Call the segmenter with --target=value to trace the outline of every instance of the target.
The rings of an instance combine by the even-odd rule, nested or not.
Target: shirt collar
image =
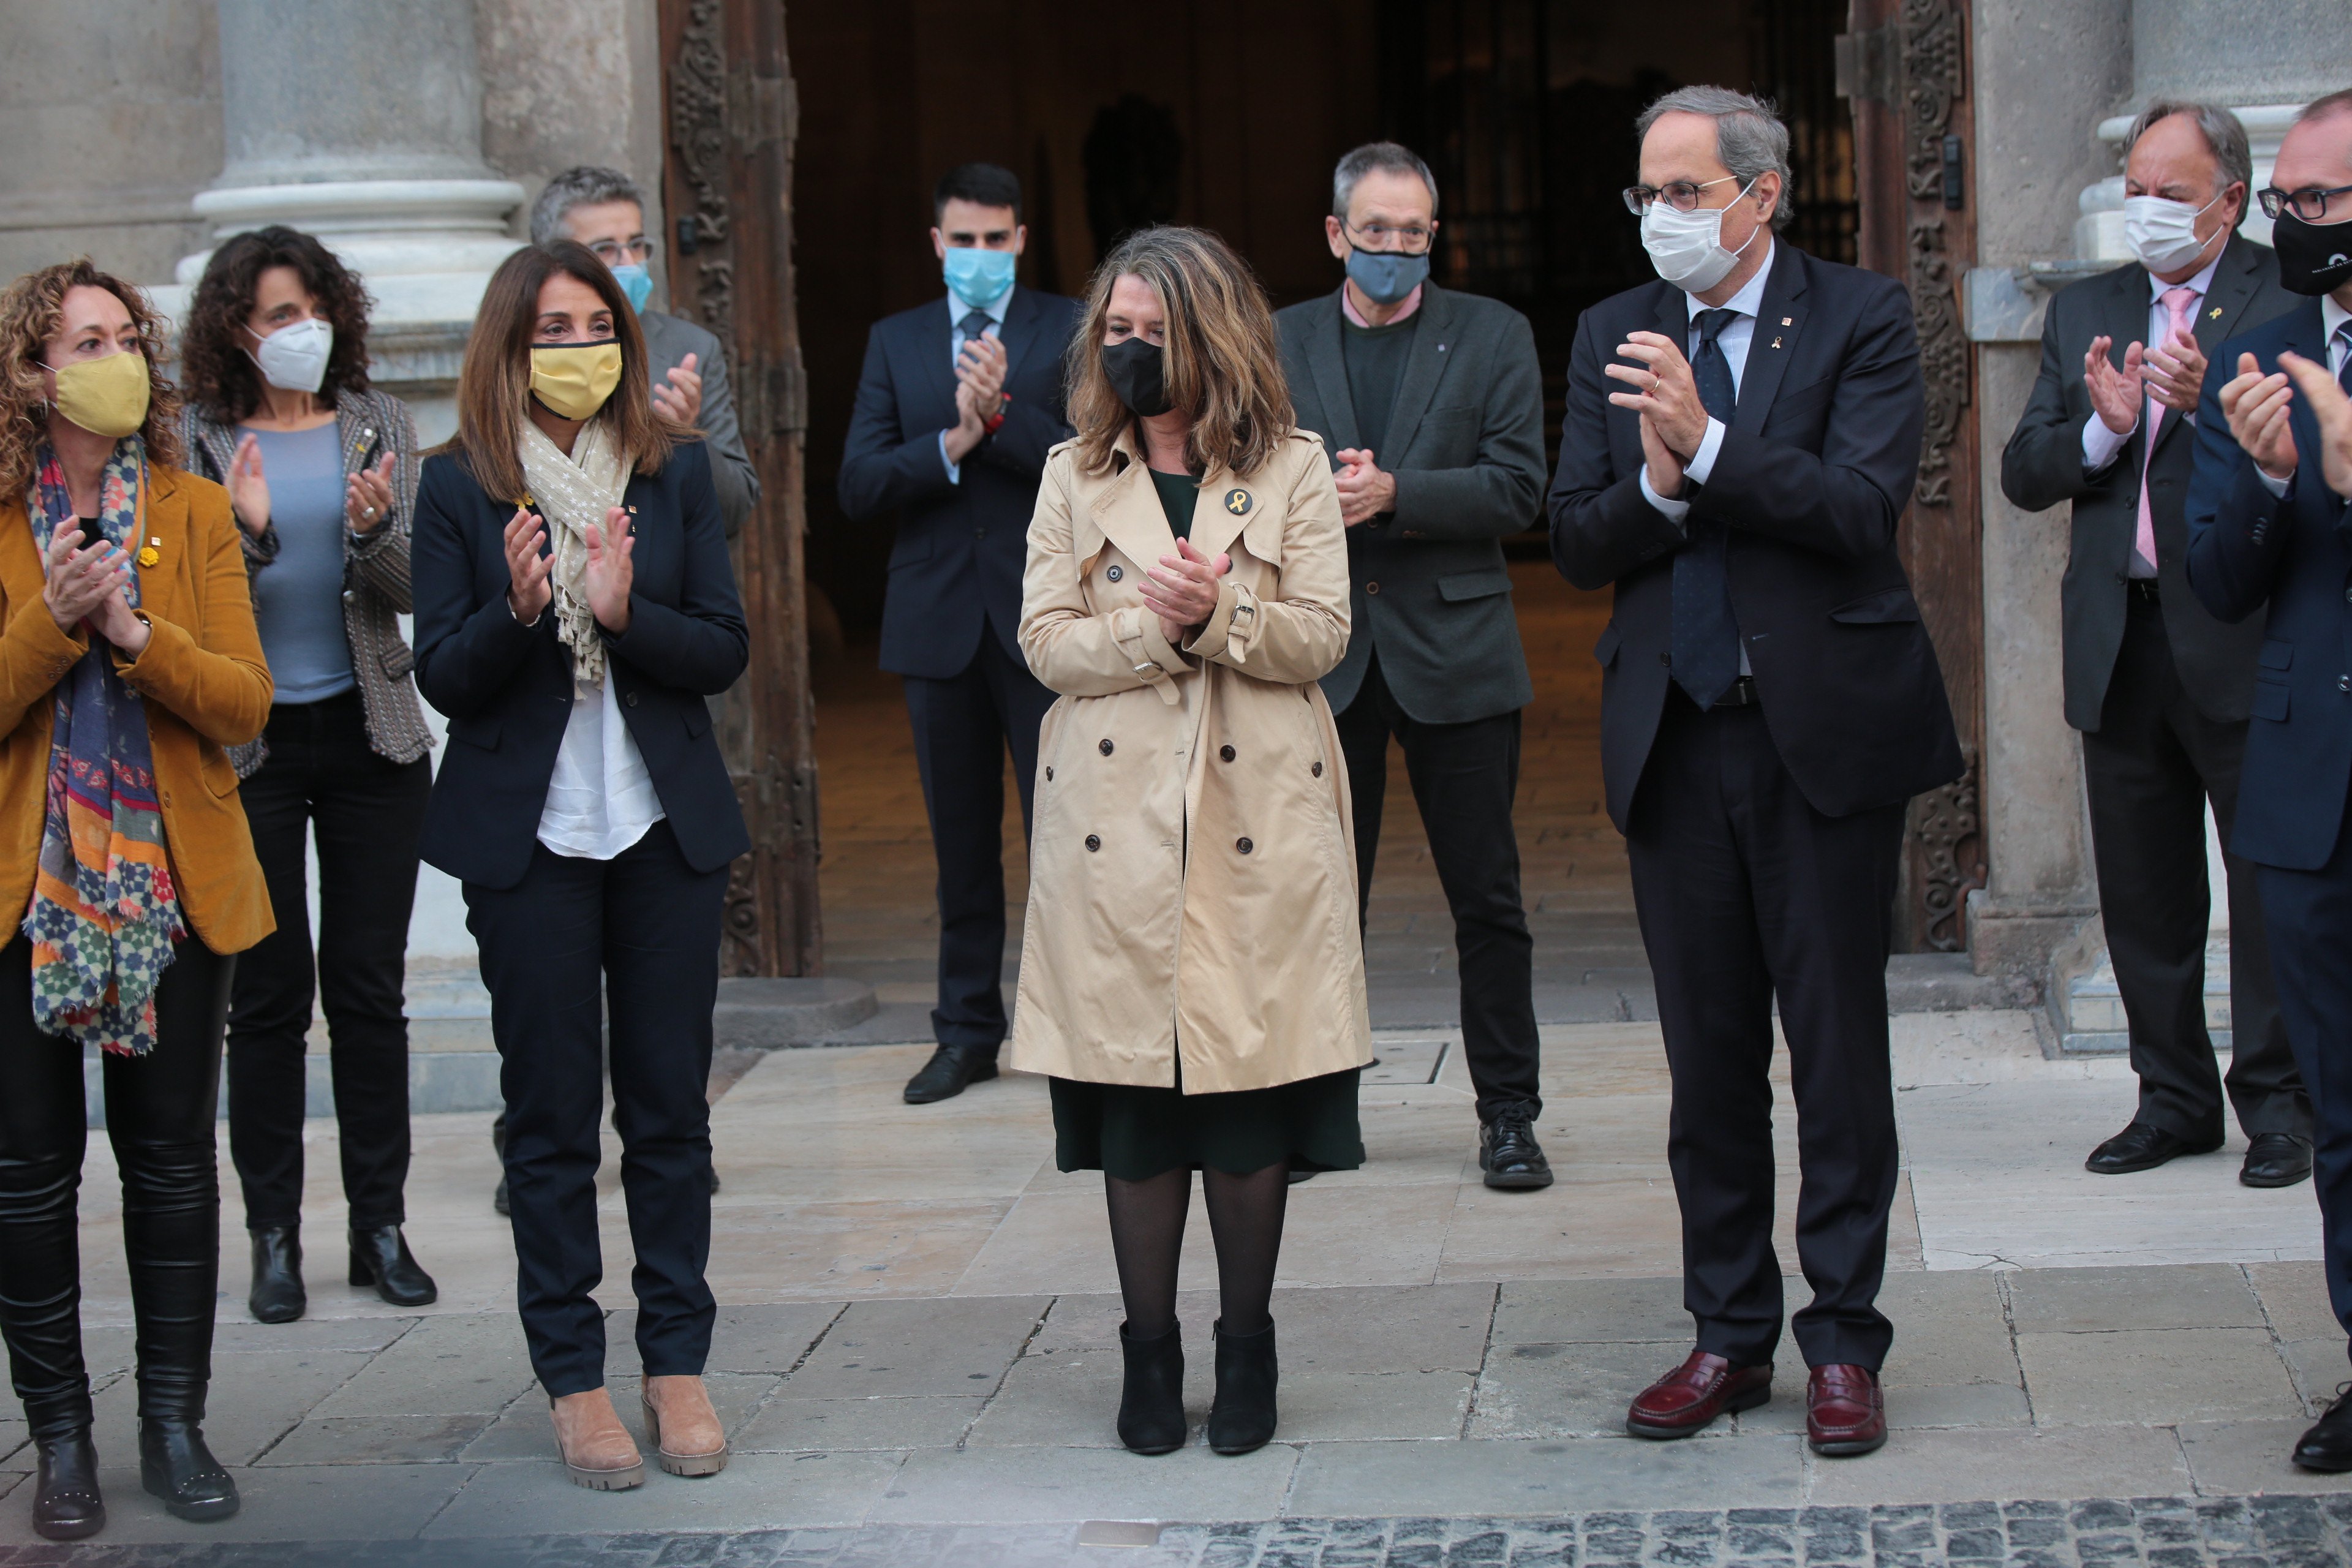
[[[1395,313],[1384,325],[1392,326],[1400,324],[1415,314],[1423,303],[1425,284],[1416,285]],[[1347,283],[1343,281],[1339,289],[1343,316],[1351,324],[1370,330],[1372,325],[1356,307]]]
[[[2200,301],[2209,290],[2222,254],[2227,248],[2226,241],[2221,250],[2216,252],[2213,258],[2193,276],[2179,284],[2168,284],[2152,273],[2148,273],[2151,304],[2160,302],[2164,293],[2176,287],[2188,287]]]
[[[1760,316],[1762,300],[1768,285],[1774,259],[1769,234],[1767,230],[1768,247],[1763,262],[1742,288],[1721,307],[1710,307],[1700,301],[1695,294],[1685,293],[1691,321],[1695,322],[1698,312],[1710,309],[1729,309],[1748,319]]]
[[[1019,287],[1015,284],[1008,289],[992,305],[982,308],[983,311],[1001,331],[1006,320],[1010,305]],[[945,297],[951,330],[958,329],[971,309],[950,292]]]
[[[2332,295],[2321,296],[2321,305],[2323,322],[2323,346],[2331,344],[2336,333],[2348,321],[2352,321],[2352,313],[2337,303]]]

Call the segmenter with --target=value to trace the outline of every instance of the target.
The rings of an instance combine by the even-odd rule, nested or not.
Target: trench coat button
[[[1049,764],[1045,771],[1045,775],[1047,782],[1051,782],[1054,777],[1054,769]]]
[[[1101,846],[1101,841],[1098,836],[1089,834],[1085,840],[1085,847],[1090,852],[1097,852]]]
[[[1115,584],[1120,582],[1124,575],[1122,567],[1117,564],[1111,564],[1107,570],[1106,574],[1108,581]]]
[[[1249,838],[1244,837],[1238,839],[1236,846],[1238,851],[1244,855],[1250,855],[1254,850],[1254,842]]]
[[[1320,761],[1317,761],[1312,765],[1310,770],[1312,776],[1319,778],[1323,772],[1323,764]]]
[[[1098,752],[1105,756],[1108,756],[1112,754],[1115,749],[1113,742],[1108,738],[1104,738],[1098,743]]]
[[[1366,585],[1366,594],[1370,595],[1377,595],[1380,591],[1380,584],[1376,582],[1369,582]]]
[[[1219,754],[1222,761],[1231,763],[1235,759],[1236,753],[1235,750],[1231,744],[1221,746]]]

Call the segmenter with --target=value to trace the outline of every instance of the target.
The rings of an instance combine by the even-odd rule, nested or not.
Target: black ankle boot
[[[1116,1428],[1125,1447],[1137,1453],[1154,1456],[1171,1452],[1183,1445],[1188,1430],[1181,1401],[1183,1362],[1180,1325],[1172,1324],[1163,1334],[1150,1339],[1133,1339],[1124,1322],[1118,1331],[1125,1368],[1123,1394]]]
[[[100,1531],[107,1518],[99,1482],[97,1460],[88,1427],[58,1437],[37,1439],[38,1473],[33,1506],[33,1523],[36,1533],[49,1541],[82,1540]]]
[[[1209,1447],[1221,1455],[1241,1455],[1255,1450],[1269,1441],[1276,1430],[1277,1371],[1275,1328],[1271,1322],[1257,1333],[1243,1336],[1227,1335],[1220,1321],[1215,1326],[1215,1393],[1207,1427]]]
[[[350,1232],[351,1258],[349,1283],[356,1287],[373,1286],[383,1300],[394,1306],[412,1307],[431,1304],[438,1299],[436,1284],[417,1264],[407,1247],[400,1226],[386,1226]]]
[[[301,1276],[302,1257],[298,1226],[257,1228],[250,1233],[252,1263],[248,1306],[252,1316],[259,1322],[275,1324],[295,1321],[304,1314],[308,1300]]]
[[[163,1500],[173,1516],[193,1522],[219,1522],[234,1516],[241,1504],[235,1481],[209,1451],[197,1423],[179,1419],[142,1416],[139,1437],[142,1487]]]

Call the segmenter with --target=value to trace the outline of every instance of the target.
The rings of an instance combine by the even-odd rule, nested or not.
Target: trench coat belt
[[[1122,653],[1129,658],[1135,673],[1149,686],[1157,691],[1165,706],[1180,706],[1182,699],[1171,677],[1150,655],[1144,643],[1141,620],[1131,622],[1136,629],[1128,635],[1116,636],[1115,639]]]

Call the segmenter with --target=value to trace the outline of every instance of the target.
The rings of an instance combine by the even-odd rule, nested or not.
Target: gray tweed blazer
[[[346,475],[380,462],[385,451],[394,452],[392,516],[364,539],[344,531],[344,624],[372,748],[390,761],[407,764],[425,755],[432,742],[413,681],[413,652],[401,634],[396,616],[411,610],[410,538],[420,458],[411,412],[404,402],[387,393],[341,393],[337,403],[337,422]],[[192,470],[225,486],[238,439],[235,427],[214,423],[191,406],[183,415],[183,432]],[[257,577],[278,558],[279,542],[274,521],[257,537],[240,529],[249,578]],[[240,778],[251,776],[268,757],[266,739],[228,751]]]

